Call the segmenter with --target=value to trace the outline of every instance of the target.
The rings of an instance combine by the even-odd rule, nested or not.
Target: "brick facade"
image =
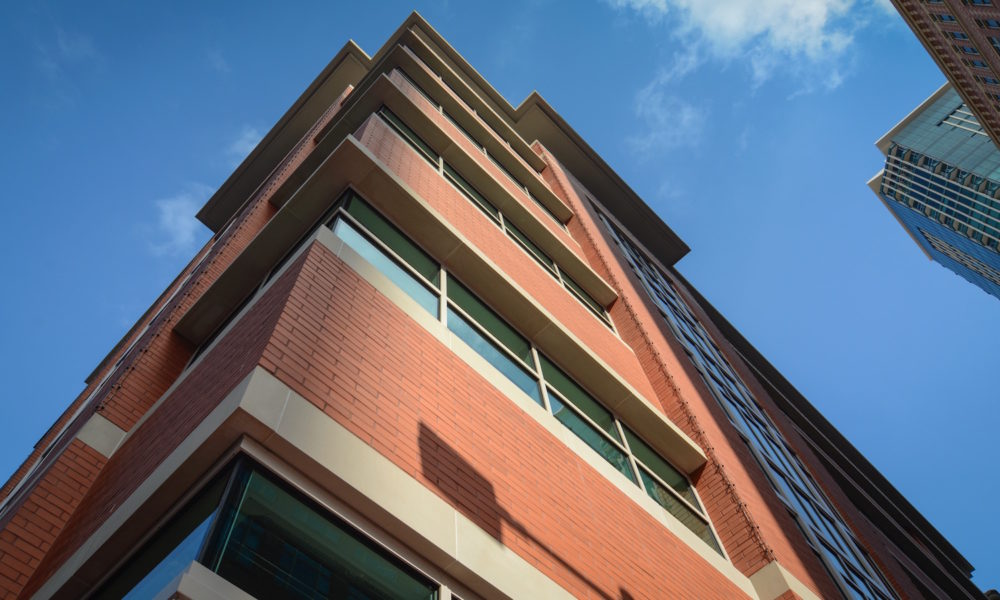
[[[66,424],[71,426],[0,516],[0,598],[28,597],[67,569],[68,559],[88,550],[88,541],[121,509],[246,376],[260,368],[351,433],[543,576],[578,598],[736,598],[748,596],[753,576],[776,564],[814,597],[838,597],[837,585],[768,481],[767,476],[706,387],[596,215],[590,197],[616,211],[616,198],[600,197],[591,175],[573,171],[556,151],[534,139],[528,161],[514,149],[526,140],[503,140],[511,155],[574,213],[563,230],[391,65],[393,40],[364,64],[369,74],[334,91],[311,124],[297,124],[304,133],[282,153],[283,160],[255,173],[260,178],[251,197],[210,201],[232,203],[230,225],[224,225],[95,375],[92,383],[2,490],[8,496]],[[704,543],[686,541],[663,523],[675,517],[641,504],[594,466],[602,460],[596,453],[583,454],[564,443],[539,418],[518,407],[495,383],[321,242],[309,241],[275,279],[264,285],[222,276],[253,263],[254,239],[281,239],[276,215],[304,215],[296,190],[331,148],[325,132],[343,122],[353,123],[351,138],[381,174],[359,176],[360,196],[389,179],[401,182],[409,201],[423,203],[511,286],[524,300],[541,309],[570,342],[609,370],[642,401],[647,401],[686,436],[684,442],[704,454],[704,465],[687,473],[726,555],[720,560]],[[592,269],[618,296],[608,309],[614,328],[608,327],[374,112],[382,101],[372,83],[383,72],[395,91],[449,140],[439,151],[459,155],[519,219],[546,233],[546,244]],[[854,505],[726,339],[692,293],[684,298],[708,329],[901,596],[916,596],[913,576],[933,589],[932,578]],[[108,458],[74,436],[95,412],[127,434]],[[427,60],[450,51],[415,14],[408,22],[421,33],[409,38],[403,56],[419,55],[424,78],[439,76]],[[191,340],[175,329],[194,306],[227,327],[221,336]],[[252,294],[237,318],[228,319],[232,305],[205,312],[224,282]],[[101,548],[109,565],[127,557],[132,548]],[[433,93],[456,99],[452,84],[437,83]],[[494,107],[508,110],[492,99],[475,108],[475,119]],[[399,220],[395,224],[405,235],[420,225]],[[468,70],[463,81],[489,96]],[[465,68],[449,56],[449,78]],[[512,308],[497,305],[496,312],[514,319]],[[804,597],[784,588],[775,598]],[[477,290],[490,305],[489,285]],[[71,418],[83,402],[90,403],[71,424]],[[261,144],[276,144],[277,134],[270,134]],[[317,224],[297,223],[306,234]],[[342,189],[324,201],[332,207]],[[516,125],[512,106],[504,117]],[[320,96],[312,87],[305,102]],[[289,249],[299,235],[287,234]]]

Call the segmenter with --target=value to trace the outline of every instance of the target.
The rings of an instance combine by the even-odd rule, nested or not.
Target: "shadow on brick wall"
[[[500,542],[504,542],[504,526],[516,532],[550,557],[559,565],[588,586],[601,598],[608,600],[617,600],[607,594],[592,580],[575,568],[535,536],[520,522],[498,503],[493,484],[468,462],[458,454],[454,448],[421,422],[419,429],[419,448],[421,467],[424,477],[460,512]],[[634,600],[632,596],[625,588],[619,587],[619,600]]]

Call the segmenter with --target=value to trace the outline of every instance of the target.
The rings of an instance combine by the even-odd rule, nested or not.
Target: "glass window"
[[[635,483],[636,479],[626,455],[604,435],[596,428],[553,395],[549,395],[552,415],[619,471]]]
[[[555,273],[555,264],[540,248],[518,229],[508,222],[505,223],[505,228],[508,234],[522,245],[529,253],[534,258],[551,272]]]
[[[253,465],[248,459],[241,458],[168,522],[125,566],[94,594],[94,598],[153,598],[195,560],[255,597],[301,599],[336,598],[402,600],[437,600],[440,586],[406,564],[351,527]]]
[[[564,273],[562,273],[562,278],[565,286],[577,296],[584,304],[587,308],[603,319],[607,319],[605,308],[594,299],[578,284],[574,280]]]
[[[225,477],[218,477],[164,526],[135,554],[126,562],[125,566],[97,591],[92,597],[96,600],[142,600],[154,597],[174,579],[193,561],[197,559],[203,542],[216,513],[227,481]]]
[[[557,367],[544,355],[539,354],[543,376],[546,382],[560,394],[593,421],[607,434],[615,440],[620,442],[615,420],[611,413],[586,392],[573,380]]]
[[[446,162],[444,165],[444,172],[447,178],[469,199],[486,214],[496,221],[500,222],[500,211],[471,185],[466,179],[459,174]]]
[[[634,456],[645,466],[696,508],[701,509],[697,498],[686,477],[679,472],[662,458],[633,432],[628,428],[623,426],[624,433],[628,443],[629,448]]]
[[[432,315],[437,315],[438,299],[437,294],[428,289],[425,284],[400,265],[380,247],[372,242],[354,226],[342,218],[336,220],[332,227],[335,234],[363,258],[382,273]]]
[[[463,285],[451,276],[448,280],[448,298],[453,302],[516,356],[529,365],[533,364],[530,343]]]
[[[842,549],[838,560],[849,560],[866,556],[853,538],[844,537],[843,532],[849,531],[840,520],[834,531],[825,526],[831,521],[825,515],[836,515],[828,500],[798,460],[780,432],[756,401],[703,326],[683,303],[668,277],[661,272],[606,218],[600,215],[615,242],[622,250],[652,297],[669,289],[675,302],[661,303],[666,323],[682,345],[711,393],[730,417],[740,436],[746,442],[779,496],[784,498],[810,544],[816,549],[824,544],[831,544]],[[647,455],[630,432],[626,432],[628,443],[640,466],[647,492],[673,513],[681,504],[650,474],[654,473],[672,488],[673,482],[654,467],[655,459]],[[872,597],[886,599],[894,596],[874,565],[866,559],[857,563],[864,574],[865,586],[878,592]],[[919,164],[921,156],[911,152],[905,158],[914,164]],[[903,157],[896,148],[896,156]]]
[[[391,111],[387,107],[383,106],[379,109],[378,114],[410,144],[419,153],[433,165],[437,168],[439,162],[440,156],[410,128]]]
[[[240,474],[240,492],[230,494],[205,557],[206,566],[236,585],[260,598],[375,598],[391,600],[436,600],[438,586],[388,556],[386,552],[339,520],[315,508],[259,471],[253,470]]]
[[[356,219],[372,234],[392,250],[419,274],[436,286],[440,269],[439,264],[428,255],[400,231],[366,203],[353,195],[348,198],[345,207],[348,213]]]
[[[449,307],[448,312],[448,328],[464,342],[496,368],[537,403],[542,404],[538,383],[525,367],[520,364],[503,351],[499,345],[484,335],[466,318]]]

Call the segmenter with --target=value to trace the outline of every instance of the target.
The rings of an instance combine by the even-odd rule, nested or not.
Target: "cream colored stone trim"
[[[182,573],[155,596],[153,600],[172,600],[176,598],[182,598],[188,600],[255,600],[255,597],[249,594],[194,560]]]
[[[772,600],[789,591],[794,593],[804,600],[821,600],[820,596],[789,572],[776,561],[772,561],[749,577],[758,598],[762,600]]]
[[[109,544],[123,529],[135,538],[152,527],[152,522],[136,523],[136,515],[148,502],[177,500],[193,483],[171,485],[183,471],[198,472],[200,463],[210,464],[244,433],[262,441],[259,445],[307,472],[308,476],[385,530],[479,594],[494,597],[521,598],[571,598],[567,592],[390,461],[258,366],[247,376],[98,529],[35,594],[33,598],[79,597],[97,584],[102,573],[78,573],[85,565],[91,567],[96,554],[123,553],[135,544],[121,539]],[[186,479],[197,480],[189,474]]]
[[[110,457],[123,439],[127,433],[99,413],[94,413],[78,432],[76,438],[96,451],[106,458]]]
[[[925,100],[908,114],[880,138],[875,144],[884,156],[886,155],[893,138],[903,129],[908,125],[931,104],[943,96],[951,87],[951,83],[947,81]]]
[[[529,200],[516,198],[507,188],[504,176],[491,174],[479,161],[486,159],[481,155],[473,156],[433,120],[386,75],[382,74],[366,88],[355,91],[336,120],[331,123],[313,151],[314,155],[321,156],[350,135],[384,104],[493,203],[508,218],[541,248],[568,274],[601,304],[608,307],[617,297],[615,290],[599,275],[560,237],[551,231],[543,222],[547,217],[536,216],[526,206]],[[315,168],[316,164],[311,157],[272,195],[271,202],[280,207],[291,200],[310,167]],[[520,179],[528,181],[533,193],[551,209],[557,201],[562,209],[555,211],[567,220],[572,213],[552,191],[533,174],[522,174]],[[412,79],[415,72],[421,80],[414,58],[401,47],[389,55],[394,59],[386,68],[402,67]],[[439,80],[423,80],[422,84],[433,90],[444,87]],[[451,110],[469,111],[464,107],[457,109],[452,106]]]
[[[714,551],[702,540],[599,455],[583,441],[555,419],[546,409],[539,405],[492,365],[453,333],[439,320],[431,315],[390,280],[346,245],[327,227],[318,232],[317,241],[324,245],[430,333],[453,351],[460,358],[479,373],[524,412],[530,415],[552,435],[576,453],[583,461],[596,470],[694,551],[722,574],[751,595],[752,589],[747,578],[725,558]]]
[[[548,310],[531,300],[531,295],[515,282],[505,277],[501,269],[431,207],[364,147],[355,142],[354,146],[376,165],[375,173],[383,182],[376,183],[373,177],[366,178],[365,185],[355,187],[370,203],[399,222],[413,223],[409,231],[418,242],[431,249],[434,255],[444,257],[441,264],[474,290],[489,289],[488,299],[517,329],[550,356],[580,361],[581,368],[571,373],[678,467],[690,474],[706,462],[704,451],[656,407],[583,343]],[[401,193],[409,197],[411,202],[397,201]]]
[[[681,470],[690,474],[706,462],[705,453],[685,433],[580,340],[552,314],[533,300],[530,294],[505,275],[499,267],[352,136],[348,136],[230,266],[180,320],[174,330],[197,343],[215,328],[214,322],[225,318],[224,304],[231,298],[234,303],[242,299],[253,276],[263,277],[287,246],[281,246],[275,239],[293,234],[295,240],[305,232],[295,227],[310,228],[349,185],[392,221],[407,224],[407,233],[468,286],[488,298],[491,304],[523,334],[541,349],[564,364],[578,366],[570,373]],[[260,275],[251,275],[256,265]]]

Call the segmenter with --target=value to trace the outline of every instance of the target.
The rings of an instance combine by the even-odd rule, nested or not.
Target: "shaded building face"
[[[872,182],[872,188],[927,255],[995,297],[1000,298],[1000,205],[1000,153],[955,91],[946,85],[879,141],[878,145],[886,155],[885,168]]]

